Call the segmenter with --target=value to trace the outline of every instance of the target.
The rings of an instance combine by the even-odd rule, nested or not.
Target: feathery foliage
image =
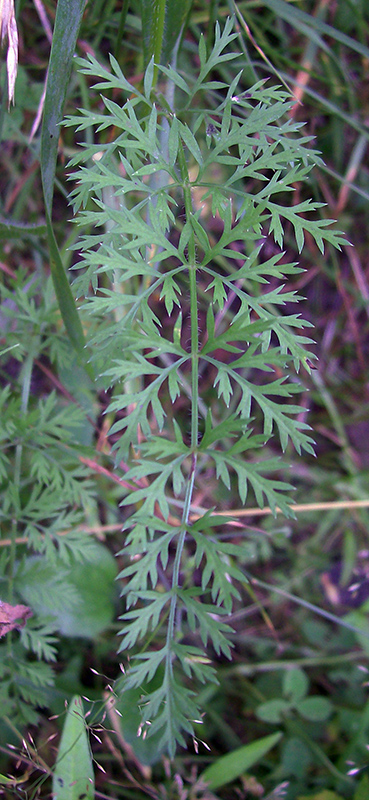
[[[298,122],[287,116],[293,102],[285,90],[261,81],[240,93],[241,72],[230,83],[208,78],[213,69],[237,57],[227,48],[236,36],[228,19],[222,31],[217,24],[213,48],[209,53],[202,37],[199,46],[199,76],[193,80],[172,67],[161,66],[156,86],[153,60],[147,67],[141,91],[126,79],[113,55],[110,73],[91,55],[78,61],[80,69],[102,94],[106,112],[100,115],[85,109],[67,118],[66,125],[90,133],[80,152],[72,159],[72,200],[82,234],[77,246],[81,253],[74,289],[80,299],[94,371],[111,397],[107,412],[113,420],[110,430],[118,472],[124,468],[124,479],[136,488],[121,501],[127,508],[125,545],[120,555],[126,563],[119,576],[126,602],[120,651],[129,667],[123,683],[125,689],[141,688],[143,729],[158,737],[158,747],[173,756],[177,743],[184,745],[201,713],[191,679],[216,682],[216,673],[205,650],[211,646],[217,657],[230,657],[232,629],[226,620],[245,576],[241,568],[243,548],[224,537],[224,521],[207,511],[195,519],[191,508],[196,477],[209,466],[226,488],[235,483],[243,504],[252,492],[260,508],[266,504],[291,516],[290,485],[281,478],[281,460],[257,454],[274,435],[284,452],[289,444],[299,452],[313,453],[313,440],[294,397],[301,390],[296,375],[301,365],[309,370],[311,339],[302,332],[309,324],[288,309],[301,299],[294,291],[283,291],[283,279],[300,271],[296,263],[285,263],[283,248],[286,229],[293,231],[299,252],[309,235],[323,252],[325,242],[339,248],[346,241],[321,214],[321,203],[306,200],[291,205],[291,191],[321,161]],[[214,394],[224,407],[201,398],[203,372],[213,375]],[[217,241],[206,227],[208,213],[220,221]],[[272,238],[280,252],[268,257],[266,243]],[[159,307],[168,315],[165,331],[158,313]],[[242,264],[233,246],[242,242]],[[91,143],[93,130],[99,134],[97,143]]]

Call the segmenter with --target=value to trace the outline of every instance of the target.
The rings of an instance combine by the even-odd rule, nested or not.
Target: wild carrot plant
[[[91,56],[78,62],[80,70],[93,81],[104,102],[103,114],[82,110],[65,121],[78,131],[96,131],[96,144],[85,143],[72,161],[74,187],[70,195],[81,227],[79,272],[74,285],[89,338],[94,371],[111,397],[107,412],[113,419],[110,431],[118,471],[132,487],[121,503],[127,509],[121,557],[126,564],[119,576],[126,605],[119,649],[126,669],[122,687],[142,689],[142,729],[158,736],[159,746],[173,755],[202,714],[196,698],[195,682],[217,681],[210,651],[230,659],[232,630],[226,620],[247,577],[242,567],[244,547],[241,538],[225,536],[225,521],[213,508],[194,515],[193,504],[197,477],[207,469],[228,488],[236,482],[242,504],[251,494],[261,508],[265,503],[291,516],[290,485],[280,478],[281,459],[259,453],[273,437],[278,437],[283,452],[290,441],[297,452],[313,453],[313,440],[294,398],[301,388],[296,376],[300,366],[309,369],[311,339],[302,332],[308,323],[285,309],[301,299],[294,291],[285,291],[283,281],[301,270],[296,263],[288,263],[283,251],[286,228],[293,232],[300,252],[307,233],[323,252],[325,241],[339,248],[345,239],[318,213],[322,204],[307,199],[293,205],[293,190],[321,160],[296,122],[287,116],[292,102],[286,90],[261,81],[245,90],[240,72],[230,84],[209,78],[217,66],[237,57],[227,49],[236,36],[228,20],[222,32],[217,25],[213,49],[208,54],[204,39],[199,40],[199,76],[192,80],[175,68],[160,66],[157,84],[153,61],[147,67],[141,91],[129,83],[113,56],[109,72]],[[213,397],[202,397],[203,374],[212,374]],[[207,211],[218,220],[218,237],[209,229]],[[266,241],[275,240],[274,255],[264,255]]]

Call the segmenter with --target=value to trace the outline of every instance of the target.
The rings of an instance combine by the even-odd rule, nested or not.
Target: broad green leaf
[[[367,600],[362,607],[346,614],[343,620],[345,625],[355,631],[357,639],[366,654],[369,655],[369,634],[368,615],[369,603]]]
[[[64,636],[75,636],[92,639],[97,637],[110,626],[114,616],[114,602],[116,595],[115,581],[117,572],[117,565],[113,556],[105,546],[95,543],[94,547],[88,552],[86,561],[72,565],[69,572],[68,579],[77,590],[80,598],[77,607],[73,607],[69,612],[62,612],[58,614],[59,629]]]
[[[310,748],[297,736],[290,736],[287,740],[283,742],[281,757],[281,772],[292,776],[296,776],[299,780],[303,780],[310,763],[311,765],[312,756]]]
[[[59,746],[56,764],[53,775],[52,787],[54,800],[79,800],[83,798],[87,800],[94,800],[94,774],[91,753],[87,733],[82,701],[81,697],[75,695],[69,704],[64,724],[62,735]]]
[[[214,763],[207,767],[200,777],[201,783],[205,782],[208,786],[209,790],[213,791],[236,779],[246,772],[266,755],[281,739],[283,734],[278,732],[236,749],[236,750],[221,757]]]

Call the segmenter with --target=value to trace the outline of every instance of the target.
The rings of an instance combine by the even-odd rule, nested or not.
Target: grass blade
[[[207,783],[210,791],[215,790],[237,778],[255,764],[279,742],[282,737],[282,732],[276,732],[237,749],[221,757],[214,763],[207,767],[200,777],[200,780]]]
[[[282,17],[291,25],[306,34],[310,28],[312,36],[314,30],[320,35],[325,35],[339,42],[343,45],[357,52],[365,58],[369,58],[369,48],[365,45],[355,39],[348,36],[337,28],[326,23],[322,20],[295,7],[290,3],[285,2],[285,0],[264,0],[264,5],[274,12],[277,17]]]
[[[59,127],[62,117],[64,103],[70,75],[77,37],[85,4],[84,0],[58,0],[48,72],[41,139],[41,171],[45,203],[50,219],[52,214],[52,203],[59,134]]]
[[[42,181],[45,204],[47,232],[50,254],[50,265],[52,278],[59,307],[68,335],[77,353],[81,356],[85,341],[81,323],[52,227],[52,204],[60,123],[75,49],[78,32],[85,4],[84,0],[59,0],[57,8],[49,65],[41,139],[41,152],[40,156]]]
[[[150,0],[142,0],[142,30],[145,64],[147,65],[153,56],[155,64],[161,63],[165,64],[170,60],[172,52],[192,2],[191,0]]]
[[[77,800],[82,797],[86,800],[94,800],[94,776],[91,755],[83,711],[82,701],[79,696],[74,696],[69,705],[58,752],[57,762],[53,776],[53,794],[54,800]]]
[[[67,333],[72,344],[78,355],[82,357],[82,352],[85,345],[85,341],[81,322],[76,307],[73,295],[68,280],[55,237],[50,216],[45,208],[50,258],[50,269],[54,287],[59,307]]]

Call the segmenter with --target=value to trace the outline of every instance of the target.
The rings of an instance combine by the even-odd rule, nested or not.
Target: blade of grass
[[[267,754],[281,739],[283,735],[281,731],[259,739],[222,756],[209,766],[205,770],[200,776],[201,781],[207,783],[210,791],[215,790],[234,780],[247,771]]]
[[[294,117],[301,102],[302,103],[305,88],[311,79],[312,68],[318,53],[318,44],[316,40],[309,37],[305,49],[301,62],[300,68],[297,77],[294,95],[296,102],[289,113]],[[328,10],[325,0],[321,0],[321,1],[315,14],[320,20],[324,19]]]
[[[241,25],[244,30],[247,37],[250,41],[253,46],[259,54],[270,70],[276,74],[278,78],[288,91],[289,92],[291,91],[288,82],[284,79],[279,71],[278,71],[258,44],[251,32],[250,28],[238,7],[236,4],[235,0],[229,0],[230,6],[234,14],[238,19]]]
[[[52,205],[60,124],[79,29],[85,4],[84,0],[59,0],[56,15],[48,72],[41,139],[41,151],[40,155],[42,183],[45,203],[46,220],[50,257],[50,268],[57,300],[67,333],[74,348],[81,358],[85,342],[82,326],[55,237],[52,224]]]
[[[320,511],[341,510],[349,510],[361,508],[369,508],[369,499],[355,500],[331,501],[316,502],[304,504],[295,504],[291,507],[294,513],[299,513]],[[240,508],[232,510],[223,511],[221,510],[216,512],[218,516],[246,517],[270,515],[274,513],[270,507],[258,508],[260,507],[250,507],[248,508]],[[191,520],[193,521],[199,518],[200,514],[191,514]],[[283,513],[277,506],[276,513]],[[201,509],[201,514],[205,513],[206,509]]]
[[[118,59],[119,54],[126,21],[127,14],[128,10],[129,0],[123,0],[122,7],[120,13],[119,25],[117,34],[116,39],[114,51],[114,56]]]
[[[299,9],[284,0],[264,0],[263,6],[266,6],[278,16],[283,18],[291,25],[305,34],[308,34],[310,29],[312,35],[315,30],[321,35],[325,35],[339,42],[345,46],[357,52],[367,60],[369,57],[369,48],[356,40],[348,36],[338,29],[326,23],[322,20]]]
[[[369,638],[369,633],[352,624],[345,619],[337,616],[319,607],[314,604],[304,600],[300,597],[289,592],[281,588],[265,582],[250,575],[249,578],[250,582],[267,590],[275,593],[291,601],[296,604],[308,609],[308,610],[333,622],[340,626],[344,627],[359,635]]]
[[[169,61],[192,2],[192,0],[151,0],[142,0],[141,4],[142,16],[142,31],[145,65],[147,65],[153,56],[155,65],[161,63],[165,64]],[[158,74],[154,71],[154,85]]]
[[[75,695],[71,701],[68,708],[58,752],[57,760],[53,777],[53,797],[57,800],[79,800],[79,798],[86,798],[86,800],[94,800],[94,777],[91,753],[87,733],[81,697]]]
[[[50,270],[59,307],[67,333],[72,344],[78,355],[82,356],[83,349],[85,346],[85,340],[81,322],[76,307],[73,295],[68,280],[64,266],[61,259],[54,233],[50,216],[46,209],[46,216],[47,230],[50,258]]]
[[[52,203],[60,125],[66,93],[69,81],[73,58],[79,29],[85,4],[84,0],[59,0],[57,7],[49,65],[44,110],[41,140],[41,172],[45,203],[49,216],[52,216]]]

